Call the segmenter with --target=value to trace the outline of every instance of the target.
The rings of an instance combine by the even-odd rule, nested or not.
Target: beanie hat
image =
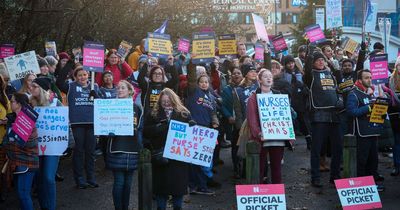
[[[249,71],[256,70],[256,69],[253,65],[249,64],[244,64],[246,65],[242,65],[241,68],[242,75],[245,77]]]
[[[317,59],[322,58],[326,61],[326,59],[324,55],[320,52],[314,52],[313,55],[313,64]]]
[[[284,57],[283,60],[283,64],[284,66],[291,62],[295,62],[295,60],[293,56],[292,55],[288,55]]]
[[[39,77],[35,79],[34,78],[33,83],[34,83],[38,84],[40,87],[46,91],[48,91],[50,89],[51,83],[51,79],[47,77]]]
[[[298,49],[298,53],[302,52],[306,52],[307,50],[307,46],[305,45],[301,45]]]
[[[62,52],[58,54],[60,60],[64,59],[68,59],[69,61],[70,57],[66,52]]]
[[[373,45],[373,49],[376,50],[383,50],[384,49],[384,45],[382,43],[378,42],[377,42]]]
[[[104,78],[107,74],[111,74],[109,75],[113,76],[113,73],[110,71],[104,71],[102,74],[102,80],[104,80]]]
[[[148,56],[144,54],[140,56],[138,60],[138,63],[146,62],[148,58]]]
[[[40,58],[39,57],[38,62],[40,68],[44,66],[48,66],[48,61],[47,63],[46,59],[42,58]]]

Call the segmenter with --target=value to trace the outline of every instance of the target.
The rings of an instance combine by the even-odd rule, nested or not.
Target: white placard
[[[40,70],[35,51],[30,51],[20,54],[19,54],[5,58],[4,57],[4,61],[7,67],[10,77],[10,81],[18,80],[19,79],[23,79],[28,73],[39,74]]]

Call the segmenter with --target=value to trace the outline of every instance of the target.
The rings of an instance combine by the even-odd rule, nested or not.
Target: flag
[[[168,20],[165,20],[161,26],[153,32],[155,33],[159,33],[164,34],[166,30],[168,22]]]
[[[366,3],[366,11],[364,19],[364,24],[366,23],[369,16],[372,15],[373,11],[372,10],[372,5],[371,0],[367,0]]]

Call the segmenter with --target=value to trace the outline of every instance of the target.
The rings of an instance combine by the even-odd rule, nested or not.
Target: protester
[[[111,71],[105,71],[102,75],[102,85],[99,90],[100,90],[101,98],[109,99],[118,97],[117,96],[117,87],[114,85],[113,80],[113,75]]]
[[[394,136],[393,155],[393,159],[394,165],[393,169],[391,173],[392,176],[398,176],[400,173],[400,61],[398,58],[395,64],[395,69],[390,78],[389,82],[389,86],[391,90],[392,90],[394,94],[393,101],[394,106],[390,106],[388,111],[393,132]]]
[[[6,162],[6,156],[5,149],[2,144],[3,140],[3,138],[6,134],[6,130],[7,120],[6,115],[10,113],[11,113],[10,101],[9,100],[5,92],[6,86],[7,85],[4,80],[2,76],[0,74],[0,127],[0,167],[3,167]],[[5,200],[4,196],[6,192],[6,184],[4,175],[1,172],[0,177],[0,202]]]
[[[111,48],[107,54],[105,69],[105,71],[110,71],[113,75],[113,83],[117,85],[120,80],[129,78],[133,72],[131,68],[126,62],[126,61],[117,54],[117,50]],[[102,86],[102,74],[97,72],[96,77],[96,83],[100,86]]]
[[[243,43],[239,42],[237,45],[238,58],[240,58],[247,55],[246,45]]]
[[[178,96],[169,88],[166,88],[160,92],[160,96],[152,110],[146,116],[144,120],[144,137],[145,137],[151,140],[151,147],[154,155],[158,150],[162,152],[165,146],[170,119],[193,124],[190,113],[182,104]],[[157,209],[165,210],[167,205],[168,196],[172,194],[172,202],[174,210],[182,210],[183,196],[187,193],[189,174],[189,164],[184,162],[168,159],[164,160],[152,161],[153,188],[153,192],[156,196],[157,204]]]
[[[142,39],[140,45],[136,46],[134,52],[129,55],[128,60],[129,66],[133,69],[131,70],[135,71],[139,70],[139,65],[138,67],[139,61],[139,57],[144,54],[145,54],[145,45],[146,39]]]
[[[36,79],[36,75],[31,73],[29,74],[28,74],[24,77],[22,86],[20,90],[17,92],[22,93],[23,93],[27,95],[29,98],[31,95],[32,86],[31,86],[34,79]]]

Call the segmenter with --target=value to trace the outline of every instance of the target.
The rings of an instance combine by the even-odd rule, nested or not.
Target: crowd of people
[[[301,46],[292,55],[272,54],[266,44],[263,62],[256,62],[254,56],[246,55],[246,44],[237,43],[237,56],[223,58],[216,55],[211,63],[193,64],[190,54],[180,53],[166,57],[155,57],[145,51],[145,39],[125,58],[120,56],[115,49],[107,50],[103,73],[97,73],[93,81],[82,65],[82,60],[67,52],[62,52],[55,56],[37,57],[41,74],[27,74],[23,80],[10,81],[7,71],[0,73],[0,163],[2,167],[1,200],[11,185],[17,192],[20,208],[26,210],[33,210],[31,191],[37,191],[41,210],[56,210],[56,179],[62,179],[57,170],[61,156],[39,156],[38,149],[37,131],[35,127],[26,142],[13,131],[12,126],[18,113],[27,106],[68,106],[71,146],[64,154],[72,152],[74,181],[78,189],[99,187],[95,174],[95,156],[101,151],[107,168],[112,171],[114,178],[112,193],[115,209],[128,209],[134,172],[138,167],[140,149],[147,148],[152,152],[153,193],[157,203],[157,209],[166,209],[168,200],[171,195],[174,210],[182,209],[183,195],[188,194],[214,195],[210,187],[220,185],[213,177],[213,167],[221,163],[218,150],[223,147],[231,147],[232,174],[237,180],[245,177],[244,145],[248,141],[260,142],[260,183],[283,184],[281,168],[285,147],[294,150],[294,142],[263,138],[256,94],[285,94],[289,96],[293,122],[297,135],[304,135],[310,155],[311,185],[317,188],[322,187],[321,172],[330,171],[330,183],[341,178],[341,169],[344,135],[351,134],[357,137],[357,176],[373,176],[380,190],[384,189],[383,182],[384,178],[378,171],[378,138],[393,138],[393,158],[394,167],[391,175],[396,176],[400,174],[400,60],[396,61],[394,69],[388,69],[390,77],[387,84],[373,84],[368,62],[369,56],[384,53],[384,46],[380,42],[373,44],[373,51],[369,52],[365,42],[361,43],[361,49],[356,53],[344,51],[335,43],[328,43],[322,46],[311,44]],[[205,167],[174,160],[163,158],[162,154],[166,141],[170,119],[219,130],[211,167]],[[131,98],[134,102],[134,136],[95,136],[93,122],[94,105],[93,98],[112,99],[117,98]],[[384,127],[368,122],[376,98],[386,98],[390,100],[388,114],[383,115]],[[381,136],[385,131],[394,134]]]

